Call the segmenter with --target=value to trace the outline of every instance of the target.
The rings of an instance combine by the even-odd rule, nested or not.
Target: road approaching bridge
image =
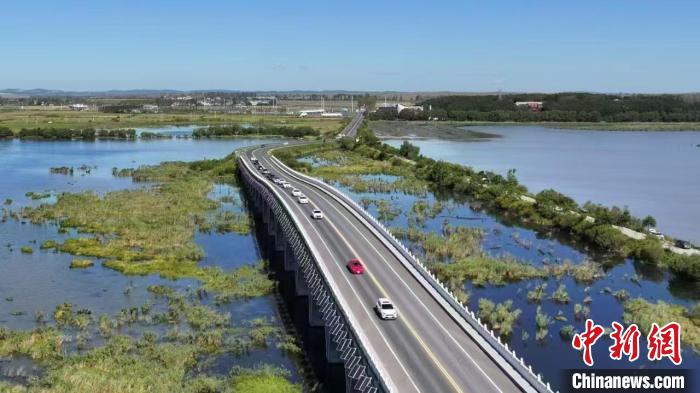
[[[355,138],[357,134],[357,131],[362,122],[364,118],[364,110],[360,109],[356,114],[351,120],[345,128],[339,133],[338,137],[346,137]]]
[[[270,154],[276,145],[252,149],[239,156],[241,170],[250,171],[280,199],[304,234],[305,239],[317,252],[317,260],[334,284],[334,297],[338,298],[355,329],[388,390],[402,393],[423,392],[428,393],[551,392],[547,386],[519,359],[447,292],[427,270],[375,220],[347,197],[329,185],[291,170]],[[390,298],[398,310],[398,318],[394,320],[381,320],[373,309],[379,298]],[[292,187],[285,188],[262,175],[260,165],[277,177],[285,179]],[[359,259],[365,266],[364,274],[351,274],[347,265],[351,259]],[[354,136],[362,118],[361,112],[341,135]],[[310,203],[302,205],[292,193],[295,188],[308,197]],[[321,209],[323,219],[312,218],[313,209]]]

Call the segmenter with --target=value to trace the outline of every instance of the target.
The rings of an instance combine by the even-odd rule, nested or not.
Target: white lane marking
[[[430,315],[437,321],[436,317],[403,279],[395,270],[383,255],[364,235],[360,229],[331,202],[327,203],[337,212],[357,231],[370,246],[381,258],[393,273],[394,273],[413,296]],[[483,375],[493,386],[497,391],[503,393],[496,383],[490,377],[479,365],[475,360],[462,346],[442,324],[438,323],[438,325],[442,331],[446,333],[450,338],[459,348],[472,362]],[[324,199],[326,199],[312,186],[307,185],[307,187],[311,192]]]
[[[422,392],[420,390],[403,364],[376,323],[374,317],[365,307],[361,307],[369,319],[396,360],[417,392]],[[302,213],[301,216],[303,216],[311,228],[317,235],[330,255],[334,255],[330,248],[321,235],[304,212],[298,204],[291,204],[294,206]],[[337,263],[331,264],[341,271],[341,275],[350,288],[357,299],[361,298],[343,270]],[[280,193],[286,195],[289,200],[289,195],[282,193]],[[268,182],[271,186],[275,185]]]
[[[407,328],[416,339],[429,357],[448,381],[454,390],[460,393],[464,393],[462,391],[455,381],[453,377],[449,374],[445,368],[418,333],[408,317],[402,317],[399,322],[405,324]],[[357,258],[360,255],[330,220],[326,221]],[[372,269],[366,268],[366,272],[385,297],[389,296],[387,291],[372,273]]]

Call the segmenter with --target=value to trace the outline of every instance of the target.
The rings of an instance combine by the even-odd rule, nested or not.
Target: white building
[[[85,104],[79,103],[77,104],[73,104],[69,105],[69,108],[72,110],[76,111],[80,111],[89,109],[89,106]]]
[[[303,110],[299,111],[299,117],[318,116],[322,115],[325,111],[324,109],[305,109],[307,110]]]

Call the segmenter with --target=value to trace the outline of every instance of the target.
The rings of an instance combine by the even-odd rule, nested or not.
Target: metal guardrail
[[[530,385],[529,391],[544,393],[554,393],[549,382],[544,381],[540,373],[535,373],[530,365],[526,364],[523,357],[519,357],[513,349],[482,322],[468,306],[456,298],[453,292],[442,282],[401,242],[378,220],[352,199],[330,185],[321,180],[300,173],[289,168],[273,155],[271,159],[290,174],[314,186],[347,206],[351,212],[354,212],[360,221],[364,221],[377,231],[383,239],[389,242],[394,247],[390,248],[396,255],[400,261],[407,261],[423,279],[418,281],[427,284],[440,295],[457,314],[472,327],[479,337],[472,337],[493,360],[518,384],[522,386],[522,381],[519,382],[518,375]],[[504,367],[499,360],[498,355],[511,367],[511,371]]]
[[[364,393],[397,392],[388,374],[377,360],[377,356],[372,349],[363,344],[368,340],[356,326],[360,326],[359,322],[350,314],[345,311],[347,305],[333,281],[332,277],[318,261],[320,260],[318,251],[313,244],[308,244],[306,231],[295,219],[287,202],[279,195],[279,191],[262,178],[256,171],[251,169],[246,161],[239,156],[238,161],[243,164],[245,180],[256,184],[248,184],[262,194],[273,210],[278,223],[289,237],[287,240],[290,244],[309,288],[309,294],[321,311],[324,320],[332,335],[341,359],[344,363],[347,377],[355,381],[353,388]]]

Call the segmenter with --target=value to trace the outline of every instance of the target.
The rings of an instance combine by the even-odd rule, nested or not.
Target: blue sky
[[[507,1],[273,1],[158,0],[144,1],[65,1],[5,1],[0,7],[0,88],[46,88],[72,90],[92,90],[144,88],[260,90],[325,89],[423,91],[547,91],[678,92],[700,91],[700,2],[667,0]]]

